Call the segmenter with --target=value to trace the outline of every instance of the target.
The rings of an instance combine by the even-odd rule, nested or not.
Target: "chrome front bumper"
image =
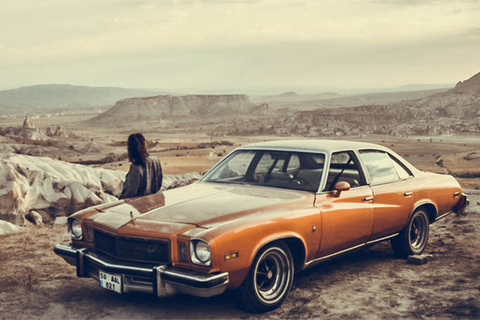
[[[76,266],[77,276],[82,277],[90,277],[99,280],[99,271],[111,273],[121,276],[123,285],[122,292],[145,292],[154,294],[160,297],[166,297],[181,293],[202,297],[209,297],[218,295],[224,292],[229,282],[229,277],[227,272],[218,274],[209,274],[163,265],[141,264],[133,262],[120,262],[105,255],[101,255],[86,248],[76,247],[71,244],[64,245],[60,244],[55,246],[54,252],[70,264]]]

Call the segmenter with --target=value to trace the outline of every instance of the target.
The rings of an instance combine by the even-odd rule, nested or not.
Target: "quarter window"
[[[400,180],[400,177],[397,171],[396,166],[400,166],[397,162],[397,165],[390,157],[387,153],[380,151],[364,151],[360,153],[362,158],[365,164],[370,177],[371,184],[380,184],[392,182]]]
[[[391,156],[390,156],[392,159],[392,161],[397,172],[401,180],[406,179],[413,175],[412,174],[408,169],[407,169],[397,160]]]

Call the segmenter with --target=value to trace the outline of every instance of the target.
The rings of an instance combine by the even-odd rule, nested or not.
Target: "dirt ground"
[[[471,204],[462,216],[451,215],[431,226],[429,244],[425,252],[434,257],[425,265],[411,265],[404,260],[395,258],[388,243],[382,243],[365,250],[326,263],[296,274],[292,290],[281,307],[267,314],[257,315],[244,312],[237,308],[234,291],[208,299],[180,295],[165,300],[146,294],[120,295],[100,288],[97,282],[92,279],[77,278],[73,267],[54,254],[53,246],[70,241],[65,226],[48,225],[40,227],[29,226],[25,232],[0,236],[0,319],[195,319],[316,319],[320,318],[337,319],[480,319],[480,190],[480,178],[472,179],[458,179],[469,195]],[[461,170],[476,173],[480,167],[480,157],[474,156],[480,146],[478,137],[435,137],[411,137],[407,140],[393,137],[359,136],[348,139],[376,142],[391,148],[421,169],[438,172],[454,171],[458,168],[444,168],[434,165],[439,156],[446,155],[445,165],[462,163]],[[221,146],[211,150],[161,151],[179,144],[192,145],[211,140],[202,136],[170,136],[149,134],[149,139],[162,142],[152,153],[160,157],[165,173],[174,174],[208,169],[231,149]],[[101,143],[124,141],[128,133],[107,132],[98,136]],[[228,137],[237,146],[244,143],[271,139],[271,137]],[[106,164],[105,167],[128,171],[128,162]],[[92,134],[79,130],[76,134]],[[49,124],[38,121],[39,127]]]
[[[296,274],[294,285],[288,297],[281,307],[267,314],[257,315],[246,313],[237,308],[234,292],[228,292],[220,296],[205,299],[181,295],[165,299],[160,299],[148,294],[137,294],[120,295],[100,288],[97,282],[92,279],[76,278],[75,269],[53,253],[54,244],[68,242],[65,226],[31,227],[25,232],[0,236],[0,319],[183,319],[187,318],[214,319],[238,318],[243,319],[301,319],[311,318],[346,319],[480,319],[480,191],[468,191],[471,204],[462,216],[451,215],[431,225],[430,240],[425,253],[433,255],[433,259],[424,265],[412,265],[401,259],[394,258],[388,243],[381,243],[366,250],[337,259]]]

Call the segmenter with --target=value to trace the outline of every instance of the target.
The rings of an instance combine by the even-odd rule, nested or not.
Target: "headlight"
[[[211,257],[210,248],[208,243],[202,240],[193,240],[190,245],[191,251],[191,258],[193,263],[205,266],[209,266],[211,262]]]
[[[69,223],[70,229],[70,235],[72,239],[77,240],[81,240],[82,238],[82,228],[80,220],[74,219],[72,219],[70,225]]]

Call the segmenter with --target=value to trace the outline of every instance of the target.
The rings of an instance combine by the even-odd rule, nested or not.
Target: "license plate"
[[[104,271],[99,271],[99,282],[101,287],[110,290],[114,291],[118,293],[122,293],[122,277],[118,275],[115,275],[103,272]]]

